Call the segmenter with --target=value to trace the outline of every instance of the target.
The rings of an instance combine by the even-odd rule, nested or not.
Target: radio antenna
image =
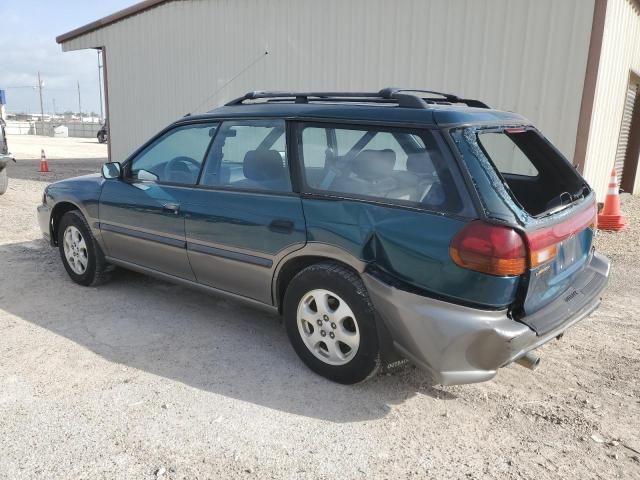
[[[223,85],[216,90],[211,94],[204,99],[192,112],[197,112],[202,106],[208,102],[213,98],[220,92],[240,76],[252,67],[269,54],[268,50],[266,50],[247,65]],[[190,113],[186,114],[190,116]]]

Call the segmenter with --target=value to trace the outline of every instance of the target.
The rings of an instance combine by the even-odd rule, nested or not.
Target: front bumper
[[[44,238],[51,243],[52,240],[51,237],[50,220],[51,216],[51,209],[47,204],[42,204],[37,207],[37,214],[38,222]]]
[[[589,263],[570,289],[548,305],[531,315],[517,321],[508,317],[507,310],[494,311],[471,308],[425,297],[394,288],[367,274],[363,278],[374,305],[391,333],[395,347],[404,356],[420,367],[430,372],[438,384],[448,385],[481,382],[493,378],[499,368],[508,364],[559,335],[574,324],[588,316],[599,306],[602,292],[608,283],[609,271],[609,259],[595,252]],[[544,325],[545,329],[535,329],[536,325]]]

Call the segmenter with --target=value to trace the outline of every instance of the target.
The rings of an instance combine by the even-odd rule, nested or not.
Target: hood
[[[61,190],[81,188],[91,186],[101,186],[104,181],[104,179],[100,173],[94,173],[70,178],[54,182],[49,185],[49,189],[57,189]]]

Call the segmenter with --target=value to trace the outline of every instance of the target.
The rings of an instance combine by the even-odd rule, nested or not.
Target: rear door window
[[[282,192],[290,192],[292,188],[286,152],[286,136],[285,121],[277,119],[272,120],[243,120],[223,122],[215,138],[209,153],[200,182],[201,185],[227,187],[248,190],[264,190]]]
[[[462,208],[462,200],[445,153],[430,130],[418,131],[402,129],[370,127],[357,127],[337,125],[302,124],[299,139],[305,184],[310,191],[330,193],[357,198],[372,199],[417,206],[436,211],[459,212]]]

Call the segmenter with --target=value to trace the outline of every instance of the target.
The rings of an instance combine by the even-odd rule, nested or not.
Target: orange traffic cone
[[[621,215],[618,184],[615,166],[612,171],[608,191],[602,212],[598,216],[597,225],[599,229],[617,231],[619,231],[626,227],[628,221]]]
[[[41,156],[39,172],[44,173],[50,172],[49,171],[48,164],[45,153],[44,149],[41,149]]]

